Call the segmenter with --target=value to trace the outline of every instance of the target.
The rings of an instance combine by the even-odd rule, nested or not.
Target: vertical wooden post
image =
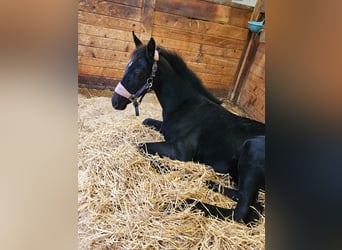
[[[246,76],[251,65],[252,61],[257,49],[259,42],[259,34],[249,31],[248,36],[246,41],[246,45],[238,65],[234,80],[233,88],[230,94],[229,99],[232,103],[236,104],[239,96]],[[252,13],[250,20],[257,21],[260,15],[260,10],[263,5],[264,0],[257,0],[256,4]]]
[[[245,55],[242,62],[241,67],[237,75],[236,82],[235,86],[234,84],[234,89],[230,98],[230,101],[235,104],[238,100],[242,88],[249,70],[251,66],[259,44],[259,34],[255,33],[252,33],[250,40],[249,40]]]
[[[152,34],[153,22],[155,6],[156,0],[143,0],[142,11],[141,28],[141,32],[140,36],[141,40],[145,41],[145,42],[149,40],[150,39]]]

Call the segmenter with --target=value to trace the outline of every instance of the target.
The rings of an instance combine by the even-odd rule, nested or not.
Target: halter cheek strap
[[[146,82],[135,94],[131,94],[122,84],[121,81],[119,82],[114,90],[117,94],[126,98],[132,102],[135,108],[136,117],[137,116],[139,116],[139,109],[138,107],[142,100],[144,96],[152,87],[153,83],[153,79],[157,70],[158,66],[157,65],[157,61],[159,61],[159,53],[156,49],[155,51],[154,58],[154,62],[152,67],[152,71],[150,76],[146,81]],[[140,100],[138,102],[138,98],[141,96]]]

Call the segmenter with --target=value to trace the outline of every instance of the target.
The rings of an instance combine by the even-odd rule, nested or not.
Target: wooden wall
[[[248,71],[239,94],[236,104],[238,106],[250,117],[261,122],[265,122],[265,42],[261,42],[257,44],[257,49],[250,67]]]
[[[155,39],[158,45],[178,52],[203,81],[204,85],[220,96],[226,97],[232,85],[239,60],[247,38],[247,23],[250,18],[253,8],[240,5],[232,4],[230,0],[113,0],[109,1],[79,0],[78,21],[78,40],[79,86],[83,87],[103,89],[113,89],[121,78],[125,67],[134,48],[131,32],[133,29],[143,41],[147,42],[152,35]]]

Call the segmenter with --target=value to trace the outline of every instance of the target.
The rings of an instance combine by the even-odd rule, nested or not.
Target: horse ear
[[[135,34],[134,31],[132,31],[133,39],[136,46],[137,47],[141,46],[142,44],[142,43],[139,39]]]
[[[153,38],[151,38],[147,45],[146,51],[147,53],[147,57],[151,59],[153,59],[155,54],[156,46],[155,42]]]

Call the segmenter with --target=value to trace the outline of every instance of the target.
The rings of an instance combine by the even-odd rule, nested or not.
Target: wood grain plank
[[[229,67],[236,67],[238,62],[238,60],[232,58],[228,60],[226,58],[214,56],[209,55],[200,53],[192,53],[187,51],[181,50],[177,51],[177,52],[183,59],[186,63],[191,63],[189,62],[197,63],[201,63],[205,64],[222,66]]]
[[[90,13],[83,11],[78,11],[78,23],[81,24],[86,24],[104,28],[107,28],[119,30],[130,32],[133,30],[138,33],[140,32],[140,22],[137,21],[127,20],[119,18],[106,16],[92,13]]]
[[[164,26],[168,26],[177,29],[196,33],[200,33],[208,35],[224,37],[229,38],[242,40],[246,40],[248,31],[247,29],[231,25],[212,22],[200,20],[195,20],[187,17],[175,15],[170,14],[156,11],[155,13],[154,22],[155,25]]]
[[[172,36],[173,39],[182,41],[186,42],[190,42],[209,45],[222,47],[227,46],[232,46],[236,48],[242,49],[244,45],[245,41],[241,40],[226,38],[216,37],[203,34],[199,33],[194,33],[163,26],[158,26],[156,24],[153,30],[152,36],[164,37],[168,37]]]
[[[100,58],[109,60],[113,60],[122,61],[127,63],[130,59],[130,53],[126,52],[115,51],[107,49],[91,47],[80,45],[78,45],[78,55],[81,56],[92,57],[96,58]]]
[[[201,52],[205,54],[223,57],[227,58],[228,61],[229,59],[230,58],[238,59],[241,57],[242,49],[236,48],[232,46],[221,47],[195,43],[191,42],[186,42],[178,40],[176,40],[172,38],[164,38],[156,36],[153,36],[158,43],[156,44],[159,46],[167,48],[167,49],[176,51],[176,52],[180,50],[187,50],[185,51],[196,53],[201,50]]]
[[[231,8],[230,11],[229,24],[234,26],[246,28],[248,27],[248,22],[250,19],[252,13],[253,12],[249,9]]]
[[[202,54],[201,56],[197,58],[196,62],[209,64],[225,66],[230,67],[236,67],[238,63],[238,60],[232,58],[228,60],[226,58],[218,57],[213,56],[205,54]]]
[[[202,73],[200,72],[196,74],[198,75],[201,80],[202,78],[202,80],[204,84],[207,82],[215,83],[215,85],[220,86],[226,84],[227,81],[229,81],[229,77],[224,78],[220,75],[214,74]]]
[[[265,69],[264,65],[253,64],[251,67],[250,72],[251,73],[252,73],[262,78],[266,77],[265,76]]]
[[[200,44],[191,42],[185,42],[175,39],[168,37],[162,37],[156,36],[154,33],[153,37],[157,43],[157,46],[160,46],[165,48],[168,50],[174,51],[176,52],[179,50],[183,50],[196,53],[200,48]]]
[[[78,9],[87,12],[99,14],[108,16],[137,21],[141,21],[141,8],[119,4],[111,2],[92,0],[79,0],[79,2]]]
[[[240,58],[242,53],[242,49],[240,48],[235,48],[232,46],[221,47],[208,45],[203,45],[202,48],[202,50],[205,54],[219,56],[227,58],[228,61],[231,58],[238,59]]]
[[[108,77],[97,76],[85,75],[79,74],[78,77],[78,86],[81,88],[100,89],[109,89],[113,90],[119,80],[116,80],[112,78]]]
[[[118,3],[119,4],[132,6],[141,8],[142,6],[142,4],[143,0],[106,0],[106,2]]]
[[[98,48],[102,48],[117,51],[123,52],[127,52],[132,53],[135,48],[135,46],[132,41],[125,41],[108,38],[94,36],[86,34],[79,33],[78,36],[78,44],[81,45]]]
[[[118,61],[108,60],[100,58],[89,57],[83,56],[78,56],[78,63],[81,64],[92,66],[101,67],[111,68],[119,70],[121,70],[123,74],[127,64],[126,62],[122,62]]]
[[[159,11],[177,15],[184,16],[197,19],[217,22],[224,23],[228,23],[229,12],[231,7],[217,4],[201,0],[186,0],[188,1],[180,0],[175,0],[171,1],[165,0],[158,0],[156,3],[156,10]]]
[[[140,39],[143,41],[147,41],[151,38],[153,25],[154,13],[155,6],[156,0],[143,0],[143,4],[141,14],[141,28]]]
[[[109,77],[115,79],[120,79],[122,76],[122,71],[116,69],[100,67],[93,66],[89,65],[79,64],[78,67],[78,72],[79,74],[88,75],[98,76]]]
[[[187,64],[189,68],[193,70],[196,73],[200,73],[198,72],[204,73],[208,73],[220,75],[224,78],[227,75],[233,75],[235,72],[235,68],[233,67],[229,67],[218,65],[206,64],[200,63],[188,62]]]

